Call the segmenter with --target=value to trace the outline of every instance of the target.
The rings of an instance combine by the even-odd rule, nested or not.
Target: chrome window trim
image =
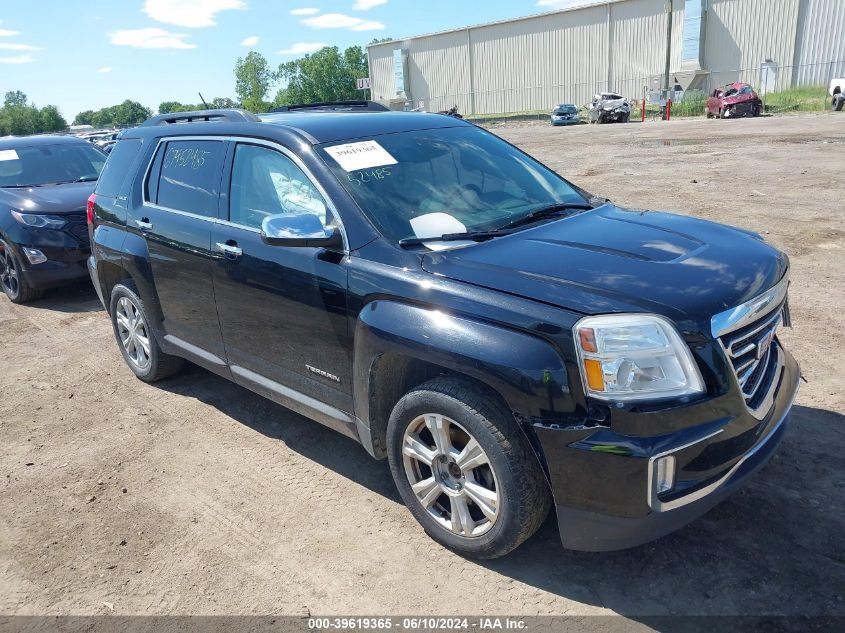
[[[711,330],[713,337],[717,338],[741,328],[762,317],[767,311],[778,308],[786,298],[789,282],[789,272],[787,271],[778,283],[762,294],[740,305],[717,314],[711,318]]]
[[[348,238],[343,221],[332,200],[319,182],[301,159],[288,148],[274,141],[243,136],[211,135],[182,135],[178,136],[163,136],[159,138],[145,171],[144,180],[142,184],[142,203],[146,206],[160,210],[210,222],[214,224],[236,228],[260,234],[260,229],[217,218],[175,209],[148,201],[148,184],[151,170],[162,143],[173,141],[212,141],[241,143],[262,146],[278,151],[289,159],[300,169],[311,184],[318,191],[325,201],[327,209],[331,213],[342,236],[344,253],[348,255],[350,251]],[[223,193],[219,191],[218,196]],[[234,152],[232,159],[234,161]]]

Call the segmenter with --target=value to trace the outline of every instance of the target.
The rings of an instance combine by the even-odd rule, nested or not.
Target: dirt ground
[[[563,551],[551,518],[534,538],[503,560],[481,563],[463,559],[432,543],[400,503],[385,462],[375,462],[356,443],[196,367],[153,387],[136,380],[124,364],[93,290],[83,283],[22,308],[0,299],[0,614],[558,614],[620,614],[632,619],[665,614],[766,614],[845,615],[845,415],[845,247],[843,163],[845,115],[829,114],[733,121],[694,120],[554,129],[539,123],[495,129],[581,186],[625,206],[668,210],[751,228],[788,253],[792,262],[791,302],[794,328],[781,336],[801,364],[805,377],[785,440],[778,455],[746,488],[690,526],[655,543],[623,552],[596,554]]]

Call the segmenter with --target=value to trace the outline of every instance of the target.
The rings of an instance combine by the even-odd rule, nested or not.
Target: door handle
[[[237,246],[236,242],[230,240],[229,242],[224,243],[216,242],[216,247],[226,255],[236,257],[241,256],[243,252],[241,248]]]
[[[144,217],[143,219],[135,220],[136,225],[143,231],[148,231],[153,229],[153,225],[148,218]]]

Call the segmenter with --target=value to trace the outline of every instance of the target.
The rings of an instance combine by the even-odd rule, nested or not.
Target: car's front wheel
[[[131,280],[115,285],[111,295],[110,312],[114,333],[125,362],[137,377],[146,382],[154,382],[176,373],[185,364],[183,359],[162,352],[151,328],[149,319],[143,302]]]
[[[507,554],[532,535],[542,523],[550,507],[549,489],[540,465],[528,441],[505,406],[480,387],[462,380],[442,377],[431,380],[408,393],[395,406],[388,424],[388,456],[393,477],[401,496],[413,515],[434,540],[462,555],[478,558],[495,558]]]
[[[11,245],[0,239],[0,286],[12,303],[23,304],[39,298],[43,295],[43,290],[35,288],[28,284],[23,275],[20,262]]]

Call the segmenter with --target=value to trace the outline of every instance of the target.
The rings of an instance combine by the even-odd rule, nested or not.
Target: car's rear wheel
[[[0,240],[0,286],[12,303],[23,304],[39,298],[43,295],[43,290],[35,288],[28,284],[23,275],[20,263],[13,249],[7,242]]]
[[[388,456],[393,477],[401,496],[413,515],[434,540],[463,555],[478,558],[495,558],[507,554],[532,535],[542,523],[550,507],[550,495],[543,472],[526,438],[505,406],[480,387],[459,379],[437,378],[416,388],[404,396],[394,408],[388,426]]]
[[[842,111],[845,106],[845,96],[841,95],[842,94],[838,94],[834,97],[833,110],[836,111]]]
[[[184,364],[183,359],[162,352],[151,328],[149,319],[141,299],[134,284],[129,280],[115,286],[111,294],[110,311],[114,334],[125,361],[136,376],[146,382],[154,382],[170,376],[180,370]]]

